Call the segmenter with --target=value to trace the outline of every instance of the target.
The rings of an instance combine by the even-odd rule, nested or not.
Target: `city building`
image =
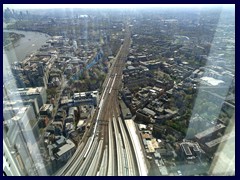
[[[149,83],[147,73],[149,71],[141,67],[127,66],[123,71],[123,80],[124,86],[129,88],[130,90],[140,86],[145,85]]]
[[[197,158],[197,157],[201,157],[201,154],[205,152],[201,149],[201,148],[197,142],[185,141],[181,143],[180,142],[180,146],[182,151],[182,158],[186,159],[187,160],[193,160]]]
[[[51,104],[44,104],[40,109],[40,115],[45,115],[49,117],[50,118],[52,118],[53,112],[53,105]]]
[[[22,100],[23,102],[29,100],[36,99],[38,106],[39,107],[41,107],[46,103],[47,99],[47,95],[46,90],[44,87],[36,87],[34,88],[18,88],[17,91],[8,93],[10,94],[7,95],[12,97],[11,98],[11,99],[18,100]],[[35,107],[37,113],[37,107]]]
[[[76,149],[76,145],[69,139],[67,139],[62,136],[54,136],[49,142],[49,143],[47,146],[48,150],[51,160],[53,170],[55,170],[63,166],[67,161],[67,160],[71,158],[74,153]]]
[[[81,105],[92,105],[97,106],[99,102],[99,95],[98,91],[88,91],[90,92],[86,92],[74,93],[73,97],[74,103],[74,105],[78,106]]]
[[[216,138],[218,133],[223,133],[226,127],[226,126],[220,123],[203,131],[195,135],[196,140],[200,143],[201,142],[206,142],[210,140],[212,140]]]
[[[37,175],[38,173],[35,168],[35,164],[38,160],[37,161],[37,157],[33,157],[31,153],[37,146],[36,142],[38,141],[39,137],[39,131],[38,122],[36,119],[36,114],[35,114],[32,106],[26,106],[24,107],[20,107],[12,109],[16,114],[12,117],[8,119],[7,119],[5,115],[4,124],[4,139],[6,147],[4,148],[7,148],[15,155],[11,157],[13,158],[15,163],[20,167],[18,170],[21,174],[22,175]],[[6,114],[9,108],[7,108],[4,110]],[[17,174],[17,169],[16,172]]]
[[[202,145],[203,150],[210,155],[212,155],[218,150],[218,146],[222,143],[228,141],[230,140],[228,139],[235,138],[235,135],[231,134],[226,134],[222,136],[217,138],[205,143],[205,144]]]
[[[123,118],[124,119],[131,119],[132,118],[132,114],[129,109],[129,107],[128,109],[126,105],[121,99],[120,104],[121,113]]]
[[[75,39],[73,42],[73,49],[76,50],[78,49],[77,43]]]

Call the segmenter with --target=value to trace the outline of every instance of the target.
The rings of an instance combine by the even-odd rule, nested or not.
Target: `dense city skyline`
[[[235,5],[165,5],[97,5],[95,10],[92,5],[46,5],[27,5],[4,5],[3,15],[4,20],[3,39],[3,79],[4,149],[4,172],[9,175],[96,176],[136,176],[157,175],[161,176],[226,175],[235,175],[235,9]]]

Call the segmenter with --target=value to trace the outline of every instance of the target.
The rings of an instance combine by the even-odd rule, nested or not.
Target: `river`
[[[51,37],[43,33],[28,31],[7,30],[4,30],[4,33],[5,32],[12,32],[25,35],[25,37],[23,37],[14,44],[15,48],[11,47],[7,50],[8,49],[3,48],[3,76],[5,80],[7,80],[11,73],[10,72],[10,64],[17,61],[22,61],[25,57],[33,52],[37,51],[40,47],[46,43],[46,41]]]
[[[6,57],[8,62],[11,63],[17,61],[22,61],[25,57],[33,52],[37,51],[42,45],[46,43],[47,39],[48,39],[51,37],[43,33],[28,31],[7,30],[5,30],[3,31],[6,32],[12,32],[25,35],[25,37],[23,37],[15,43],[15,47],[8,50],[4,49],[5,57]]]

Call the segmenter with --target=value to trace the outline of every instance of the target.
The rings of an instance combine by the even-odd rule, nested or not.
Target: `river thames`
[[[12,63],[16,61],[22,61],[25,57],[33,52],[37,51],[40,47],[46,43],[47,39],[48,39],[51,37],[43,33],[27,31],[8,30],[4,30],[4,32],[12,32],[25,35],[25,37],[23,37],[14,44],[15,47],[13,49],[12,47],[7,50],[8,49],[4,49],[4,53],[7,55],[5,57],[9,63]]]

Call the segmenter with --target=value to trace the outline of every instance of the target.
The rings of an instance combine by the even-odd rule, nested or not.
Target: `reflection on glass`
[[[197,175],[235,175],[235,9],[234,5],[161,5],[147,6],[135,5],[112,7],[97,5],[56,6],[46,5],[10,5],[4,5],[3,80],[3,150],[3,170],[6,175],[36,176],[49,175],[82,176],[99,176],[125,175],[129,176],[150,175],[192,176]]]

